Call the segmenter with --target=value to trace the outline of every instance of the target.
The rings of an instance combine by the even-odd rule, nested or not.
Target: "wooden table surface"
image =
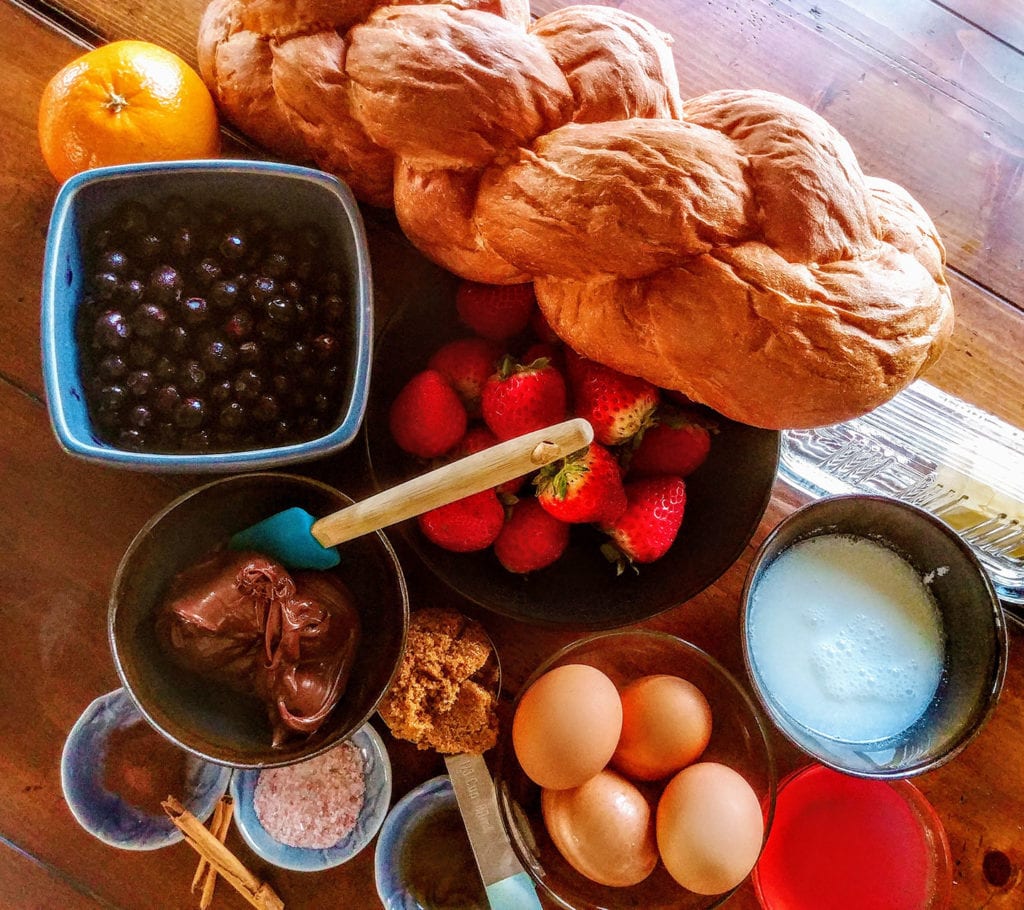
[[[0,535],[0,908],[170,908],[196,905],[188,892],[196,858],[185,844],[142,855],[108,848],[78,827],[64,803],[59,782],[59,755],[68,730],[91,699],[118,686],[106,638],[106,602],[115,567],[130,539],[151,514],[199,478],[127,474],[86,464],[61,453],[48,424],[39,359],[39,291],[45,230],[57,188],[38,152],[35,128],[38,99],[48,78],[87,44],[128,37],[155,40],[194,62],[196,27],[205,0],[65,0],[30,8],[7,0],[0,4],[0,124],[0,474],[3,484]],[[826,116],[851,141],[865,171],[903,183],[931,213],[946,243],[958,320],[951,346],[928,380],[1024,428],[1024,20],[1017,0],[645,0],[623,0],[617,5],[649,19],[673,38],[684,96],[724,87],[771,89],[793,97]],[[955,865],[954,908],[1020,908],[1024,903],[1024,639],[1012,623],[1010,663],[1002,700],[981,735],[954,761],[915,780],[946,824]],[[780,481],[761,526],[744,555],[716,584],[695,599],[645,624],[692,639],[741,674],[737,618],[740,587],[754,547],[797,502]],[[311,875],[288,873],[261,865],[233,832],[228,844],[293,907],[379,907],[373,887],[372,848],[337,870]],[[394,305],[434,274],[409,248],[387,217],[367,212],[381,309]],[[543,631],[475,611],[498,643],[510,695],[538,661],[576,633]],[[395,799],[424,778],[444,771],[439,759],[389,740],[395,771]],[[368,485],[358,443],[329,470],[352,478],[347,491],[359,495]],[[443,596],[451,600],[411,558],[406,561],[415,607]],[[783,771],[804,763],[800,755],[777,739]],[[246,904],[222,884],[214,906],[238,909]],[[728,907],[757,907],[748,884],[730,900]],[[563,4],[560,0],[534,0],[537,15]]]

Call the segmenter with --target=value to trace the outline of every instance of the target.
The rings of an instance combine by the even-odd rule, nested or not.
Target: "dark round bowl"
[[[158,642],[154,616],[172,576],[225,544],[232,534],[286,508],[298,506],[319,517],[349,505],[353,500],[324,483],[291,474],[257,473],[222,479],[198,488],[177,499],[146,523],[127,550],[116,573],[109,609],[108,631],[116,668],[125,687],[149,722],[173,741],[210,761],[241,767],[271,767],[289,764],[317,755],[351,736],[369,720],[398,670],[405,642],[409,610],[405,580],[395,553],[384,534],[376,531],[340,546],[341,563],[334,571],[351,591],[362,622],[355,662],[344,695],[318,732],[274,748],[264,705],[174,665]]]
[[[543,662],[521,688],[514,707],[537,679],[556,667],[568,664],[586,664],[602,670],[620,690],[631,682],[647,675],[666,674],[682,677],[695,685],[706,696],[712,712],[712,732],[710,742],[698,761],[720,762],[742,775],[761,801],[765,820],[763,845],[771,829],[776,797],[777,774],[767,718],[737,680],[710,655],[685,640],[659,631],[637,629],[597,633],[569,644]],[[505,724],[499,736],[495,772],[499,809],[515,853],[545,896],[568,910],[624,910],[631,907],[647,910],[705,910],[724,904],[736,889],[715,896],[693,893],[675,882],[660,861],[648,879],[629,887],[608,887],[592,881],[577,872],[559,853],[545,827],[540,808],[541,789],[526,776],[515,756],[510,724]]]
[[[715,581],[737,560],[756,530],[769,501],[778,465],[780,433],[747,426],[708,412],[720,431],[713,437],[709,460],[687,479],[687,505],[682,527],[675,544],[662,559],[616,576],[615,567],[600,552],[600,544],[609,538],[590,526],[574,526],[568,551],[552,566],[523,577],[506,571],[490,549],[468,554],[447,551],[426,540],[413,519],[398,526],[416,553],[437,576],[470,601],[501,615],[535,624],[595,630],[619,628],[649,618],[691,599]],[[471,333],[459,323],[452,298],[431,306],[407,306],[396,313],[377,343],[366,431],[368,454],[374,481],[383,490],[427,470],[430,466],[402,452],[391,438],[387,416],[392,401],[411,376],[425,368],[431,354],[445,342]]]
[[[992,584],[971,547],[947,524],[921,508],[888,497],[855,494],[819,499],[788,515],[763,542],[750,566],[743,591],[741,634],[745,665],[756,696],[777,727],[793,744],[823,765],[856,776],[891,779],[907,777],[937,768],[957,755],[977,735],[996,706],[1005,676],[1008,644],[1002,608]],[[878,742],[848,742],[811,729],[792,717],[768,688],[751,652],[749,613],[760,580],[775,560],[793,544],[822,535],[836,535],[870,539],[887,547],[910,564],[929,589],[940,614],[945,637],[944,663],[938,688],[922,716],[903,732]],[[787,649],[787,661],[798,659],[791,643]]]

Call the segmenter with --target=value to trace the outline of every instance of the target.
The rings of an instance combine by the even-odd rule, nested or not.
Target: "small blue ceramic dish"
[[[315,872],[343,864],[354,857],[368,845],[381,827],[390,805],[392,781],[390,760],[382,739],[370,724],[365,724],[348,741],[357,747],[362,757],[365,777],[365,791],[363,805],[352,831],[332,847],[324,849],[309,849],[285,845],[274,839],[262,826],[254,808],[254,793],[261,770],[236,770],[231,782],[231,793],[235,802],[234,818],[241,836],[250,848],[265,861],[281,868],[304,872]]]
[[[375,849],[375,878],[377,893],[386,910],[419,910],[434,906],[459,907],[465,910],[488,910],[490,905],[476,866],[450,778],[444,775],[428,780],[408,793],[393,808],[385,820]]]
[[[63,450],[82,459],[128,469],[163,472],[234,472],[283,466],[318,458],[348,446],[359,431],[366,405],[372,349],[372,289],[368,249],[361,215],[349,188],[332,176],[314,169],[270,162],[226,159],[148,163],[94,169],[77,174],[63,184],[54,205],[46,244],[42,285],[41,342],[45,388],[52,427]],[[327,251],[317,254],[317,267],[327,262],[344,278],[339,292],[347,307],[338,318],[342,352],[337,363],[341,384],[328,398],[321,435],[306,441],[233,451],[203,451],[196,455],[144,449],[139,452],[103,441],[87,405],[76,319],[85,291],[87,238],[123,204],[130,201],[158,207],[173,196],[209,209],[267,213],[285,232],[310,224],[323,231]],[[183,369],[184,355],[171,353],[158,336],[151,346],[178,369]],[[268,343],[257,325],[256,342]]]
[[[130,850],[153,850],[181,841],[183,836],[166,815],[152,815],[142,811],[105,787],[105,762],[110,736],[114,731],[146,722],[124,689],[118,689],[94,700],[74,724],[65,742],[61,763],[61,782],[66,801],[74,817],[85,830],[110,846]],[[186,792],[176,795],[187,809],[203,821],[209,818],[216,804],[228,787],[232,769],[210,763],[183,751],[187,784]]]

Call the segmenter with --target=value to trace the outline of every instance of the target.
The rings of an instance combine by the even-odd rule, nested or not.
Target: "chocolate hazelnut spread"
[[[255,552],[220,551],[175,576],[157,616],[157,634],[179,665],[238,691],[256,696],[266,704],[276,747],[294,733],[311,734],[318,729],[342,696],[352,667],[359,634],[359,618],[349,591],[337,577],[324,572],[288,572],[282,565]]]

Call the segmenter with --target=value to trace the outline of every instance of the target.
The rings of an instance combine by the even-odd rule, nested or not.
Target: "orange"
[[[80,56],[54,75],[43,92],[39,109],[38,130],[43,157],[52,174],[60,181],[88,168],[145,161],[216,157],[219,151],[220,137],[215,103],[200,76],[182,59],[166,49],[147,42],[127,40],[104,45]]]

